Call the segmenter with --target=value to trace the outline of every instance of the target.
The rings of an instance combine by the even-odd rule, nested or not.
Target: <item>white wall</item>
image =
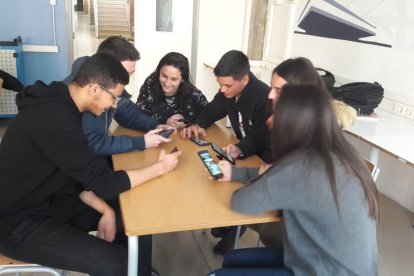
[[[211,68],[207,68],[203,63],[208,63],[215,65],[223,54],[232,49],[242,50],[243,45],[246,1],[234,0],[200,0],[199,31],[197,70],[197,74],[196,85],[206,96],[210,101],[219,89],[218,84]]]
[[[251,4],[249,0],[242,1],[240,0],[200,0],[199,13],[199,20],[197,57],[196,85],[206,96],[210,101],[218,90],[218,85],[214,76],[212,69],[205,66],[204,63],[215,64],[225,52],[233,49],[242,50],[243,44],[245,37],[244,30],[246,5]],[[191,63],[193,1],[187,0],[173,0],[174,25],[172,33],[162,32],[155,32],[156,5],[155,1],[135,0],[135,45],[141,54],[141,59],[138,63],[137,70],[135,74],[136,82],[136,90],[133,99],[138,95],[140,87],[145,79],[155,68],[160,58],[168,52],[173,51],[178,51],[185,55]]]
[[[377,28],[371,28],[376,32],[376,36],[365,38],[366,41],[374,41],[382,43],[391,44],[392,48],[378,46],[342,40],[318,37],[299,34],[294,34],[292,50],[292,56],[302,55],[311,59],[317,66],[328,69],[336,75],[355,81],[378,81],[385,89],[386,96],[391,99],[414,105],[414,89],[409,80],[412,76],[414,60],[414,2],[406,0],[395,0],[381,1],[377,0],[351,1],[338,0],[338,2]],[[304,7],[308,0],[298,0],[295,23],[297,23]],[[321,1],[310,1],[316,3]]]
[[[366,1],[336,1],[365,19],[377,27],[376,31],[378,35],[375,39],[379,42],[392,44],[392,48],[383,47],[341,40],[298,34],[293,35],[292,56],[304,56],[310,59],[316,66],[324,68],[338,76],[350,81],[377,81],[382,84],[385,90],[384,108],[388,107],[392,109],[393,102],[399,102],[414,106],[414,88],[410,81],[414,72],[413,68],[414,60],[414,2],[403,0],[392,0],[386,1],[368,0]],[[377,182],[378,190],[408,209],[414,212],[414,167],[405,164],[384,152],[380,152],[378,166],[381,170]],[[352,142],[364,157],[368,158],[369,146],[361,141],[349,136]],[[295,23],[297,23],[307,0],[298,0]],[[324,1],[310,1],[321,3]],[[370,37],[366,40],[375,40]]]
[[[134,8],[135,26],[135,45],[142,57],[138,63],[135,75],[136,83],[136,88],[132,100],[136,100],[140,88],[147,76],[153,72],[158,64],[159,60],[166,54],[173,51],[179,52],[186,56],[191,63],[192,22],[193,6],[193,1],[185,0],[173,0],[173,32],[156,32],[156,1],[139,0],[135,0]]]

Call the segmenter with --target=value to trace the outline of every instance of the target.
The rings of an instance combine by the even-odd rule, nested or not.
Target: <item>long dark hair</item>
[[[282,93],[275,107],[274,125],[271,131],[271,144],[273,164],[277,164],[280,160],[288,154],[301,149],[306,149],[320,156],[324,162],[334,198],[339,212],[338,197],[332,154],[335,154],[349,172],[354,175],[360,180],[360,184],[364,191],[369,207],[369,215],[377,220],[379,216],[378,201],[378,193],[372,178],[364,161],[357,152],[352,145],[348,143],[337,123],[335,115],[330,102],[329,92],[322,88],[314,85],[296,85],[286,84],[282,89]]]
[[[296,57],[298,58],[288,59],[284,61],[274,68],[272,75],[276,74],[281,77],[289,84],[299,85],[304,84],[311,84],[322,88],[326,88],[325,84],[322,79],[310,60],[306,58],[302,57]]]
[[[152,112],[159,113],[166,109],[166,98],[162,89],[161,85],[159,81],[160,73],[161,68],[166,65],[176,67],[180,72],[182,77],[182,81],[179,86],[177,90],[176,97],[180,107],[184,106],[186,96],[198,89],[192,84],[190,79],[189,66],[188,60],[185,56],[180,53],[176,52],[170,52],[163,57],[159,62],[158,66],[151,76],[152,80],[152,86],[150,90],[154,101],[152,107]]]

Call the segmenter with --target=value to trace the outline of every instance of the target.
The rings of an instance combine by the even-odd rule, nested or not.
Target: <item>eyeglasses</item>
[[[114,105],[118,104],[121,99],[121,97],[117,97],[112,94],[112,92],[111,92],[106,88],[103,86],[99,84],[98,84],[102,90],[103,90],[109,94],[113,97],[113,104],[116,104]]]

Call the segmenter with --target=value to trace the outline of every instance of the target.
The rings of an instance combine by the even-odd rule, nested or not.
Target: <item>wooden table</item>
[[[243,225],[279,221],[276,212],[269,212],[254,216],[237,213],[230,209],[230,201],[232,193],[242,185],[241,183],[223,183],[209,179],[209,174],[197,154],[199,150],[208,149],[213,157],[215,155],[210,146],[200,147],[187,139],[183,139],[178,133],[173,133],[171,142],[154,149],[114,155],[113,160],[115,170],[139,168],[151,164],[157,160],[160,149],[170,151],[176,146],[183,151],[177,168],[170,173],[152,180],[120,195],[120,202],[125,231],[128,238],[129,247],[128,260],[128,275],[136,275],[138,266],[138,235],[154,234],[228,226]],[[208,129],[206,139],[222,146],[237,141],[231,130],[217,124]],[[244,160],[236,160],[236,166],[257,166],[264,163],[256,156],[252,156]],[[115,131],[114,135],[138,135],[138,132],[118,127]]]

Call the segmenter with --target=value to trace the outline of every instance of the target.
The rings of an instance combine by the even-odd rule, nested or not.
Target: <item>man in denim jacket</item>
[[[109,156],[113,154],[127,152],[134,150],[143,150],[146,148],[156,147],[163,142],[168,142],[171,140],[156,134],[163,128],[169,128],[165,125],[161,125],[155,120],[141,112],[134,103],[130,100],[131,96],[125,89],[117,103],[117,107],[108,109],[102,116],[96,116],[89,112],[85,112],[82,117],[82,126],[89,145],[98,156]],[[133,45],[123,38],[114,36],[108,38],[102,42],[98,48],[97,53],[106,53],[118,59],[131,76],[135,72],[135,64],[140,58],[139,53]],[[147,132],[145,135],[137,137],[125,136],[107,136],[108,129],[113,119],[115,119],[117,123],[124,127]],[[64,84],[69,84],[72,80],[85,60],[90,57],[85,56],[76,59],[72,66],[72,71],[70,76],[63,80]]]

